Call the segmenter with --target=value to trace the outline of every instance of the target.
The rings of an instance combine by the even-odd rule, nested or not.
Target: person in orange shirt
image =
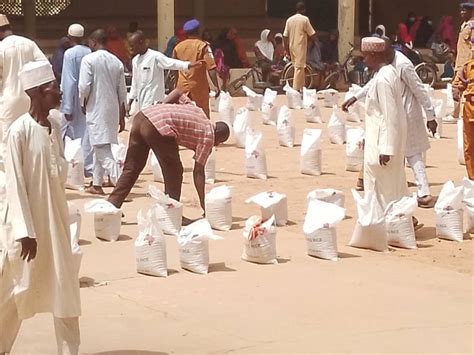
[[[220,96],[220,89],[217,77],[216,64],[210,47],[208,43],[203,41],[199,38],[199,23],[195,18],[185,23],[183,27],[187,38],[176,46],[173,52],[173,57],[179,60],[193,62],[205,61],[206,65],[185,71],[180,71],[177,84],[177,88],[188,94],[188,97],[196,103],[196,105],[202,109],[208,118],[210,118],[209,95],[210,89],[207,74],[207,72],[216,90],[216,97]]]

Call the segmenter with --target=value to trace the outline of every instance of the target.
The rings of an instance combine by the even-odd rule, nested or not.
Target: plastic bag
[[[377,251],[385,251],[388,249],[387,242],[387,234],[386,230],[384,212],[377,199],[376,193],[372,191],[367,191],[363,199],[356,190],[351,190],[357,207],[358,215],[358,219],[349,245],[355,247],[360,248],[371,249]]]
[[[307,197],[308,203],[311,203],[311,201],[316,200],[322,201],[327,203],[334,204],[344,209],[345,201],[345,197],[343,192],[338,190],[332,189],[316,189],[308,194]]]
[[[278,117],[278,112],[279,110],[275,103],[277,96],[277,92],[268,88],[267,88],[264,93],[262,108],[263,118],[263,123],[267,125],[272,125],[276,126],[277,121]]]
[[[303,105],[306,122],[311,123],[323,123],[322,118],[321,112],[319,107],[317,95],[317,91],[314,89],[309,89],[303,88]]]
[[[262,145],[262,140],[263,136],[262,133],[256,133],[249,131],[247,134],[245,149],[246,161],[246,177],[267,180],[267,168],[266,157],[265,152]]]
[[[301,147],[301,158],[300,165],[302,174],[311,175],[317,176],[322,174],[322,158],[321,141],[321,137],[322,131],[318,129],[305,129],[303,135]]]
[[[362,121],[361,104],[358,100],[355,103],[348,108],[348,112],[346,113],[346,117],[347,121],[359,123]],[[350,99],[355,96],[354,95],[352,91],[348,91],[345,96],[344,102]]]
[[[216,151],[214,147],[206,163],[205,168],[205,182],[210,185],[214,184],[216,180]]]
[[[291,112],[287,106],[282,106],[279,112],[277,124],[277,130],[279,141],[280,146],[289,147],[293,147],[295,143],[296,130],[295,127]]]
[[[219,107],[219,120],[224,122],[228,124],[230,128],[231,126],[232,128],[233,124],[235,117],[234,108],[232,104],[232,98],[229,93],[225,92],[221,92],[220,96]]]
[[[180,231],[182,223],[183,205],[179,202],[173,199],[166,195],[161,191],[151,184],[149,187],[149,194],[155,201],[152,209],[158,223],[164,234],[169,235],[178,235]]]
[[[267,221],[257,216],[253,216],[247,220],[243,233],[244,241],[244,248],[242,256],[242,260],[260,264],[278,264],[276,249],[276,229],[274,226],[274,216],[270,217]]]
[[[301,93],[291,87],[287,81],[283,89],[286,93],[287,102],[290,109],[302,109],[303,105]]]
[[[157,182],[164,183],[164,179],[161,167],[158,160],[153,152],[151,152],[151,167],[154,181]]]
[[[333,204],[328,203],[318,200],[312,200],[309,204],[304,223],[303,230],[307,244],[307,249],[308,255],[327,260],[337,261],[338,257],[337,243],[336,226],[345,218],[345,209]]]
[[[462,242],[463,240],[463,203],[464,195],[463,186],[456,187],[452,181],[449,181],[444,184],[434,208],[436,213],[436,233],[439,238],[453,241]]]
[[[324,107],[331,108],[338,105],[339,99],[339,93],[337,90],[331,89],[325,89],[327,90],[322,90],[318,92],[323,95],[324,103]]]
[[[246,108],[250,111],[261,111],[262,109],[263,99],[263,95],[259,94],[258,94],[246,86],[244,85],[242,88],[247,97],[248,102],[247,100]]]
[[[386,213],[386,228],[388,240],[388,244],[392,246],[409,249],[417,249],[413,220],[413,216],[418,206],[417,197],[416,193],[411,197],[404,197],[398,201],[393,201],[387,206]]]
[[[251,128],[251,124],[249,110],[245,108],[241,108],[237,111],[234,123],[233,128],[236,144],[238,148],[245,148],[247,133],[247,131]]]
[[[79,244],[81,228],[82,221],[82,217],[79,209],[72,203],[68,201],[69,218],[70,236],[71,248],[73,257],[73,261],[75,266],[75,270],[79,273],[80,268],[83,255]]]
[[[261,207],[261,216],[263,220],[266,220],[273,216],[275,217],[275,222],[277,226],[286,226],[288,219],[288,206],[287,199],[286,195],[275,192],[268,191],[260,193],[250,198],[245,201],[247,203],[254,203]]]
[[[94,214],[94,221],[96,238],[108,241],[117,241],[120,235],[122,212],[109,202],[101,199],[98,199],[87,202],[84,206],[85,212]]]
[[[206,194],[205,200],[206,212],[206,217],[212,228],[216,230],[225,231],[231,230],[233,218],[232,217],[232,189],[229,187],[224,185],[215,188]]]
[[[210,91],[210,108],[212,112],[219,112],[219,104],[221,96],[219,96],[216,100],[216,92],[212,91]]]
[[[343,145],[345,141],[345,125],[344,120],[339,116],[337,106],[333,106],[332,114],[328,123],[328,131],[330,142],[334,144]]]
[[[186,270],[200,274],[207,274],[209,267],[209,240],[219,240],[224,238],[222,238],[213,234],[212,228],[207,220],[203,219],[182,228],[177,239],[179,250],[181,267]]]
[[[64,156],[68,164],[67,178],[65,186],[66,188],[76,190],[84,190],[84,160],[81,139],[71,140],[69,137],[65,137]]]
[[[457,158],[460,165],[465,165],[464,146],[464,137],[463,124],[463,120],[458,118],[457,123]]]
[[[168,277],[167,265],[166,242],[158,222],[152,210],[144,211],[140,210],[138,214],[137,219],[139,234],[135,242],[135,253],[137,272],[148,275],[162,277]]]
[[[362,170],[364,163],[364,144],[365,132],[363,128],[359,127],[349,127],[346,131],[346,171],[356,172],[360,172]]]

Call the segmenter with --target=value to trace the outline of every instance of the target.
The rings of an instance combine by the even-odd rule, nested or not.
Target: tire
[[[247,82],[248,78],[247,74],[246,74],[242,76],[233,81],[228,85],[228,89],[229,93],[233,96],[234,95],[241,90],[241,89]]]
[[[282,84],[285,85],[287,81],[291,86],[293,84],[294,76],[294,67],[290,62],[285,68],[282,75],[281,80]],[[312,88],[313,84],[313,70],[311,67],[307,66],[305,68],[305,87],[308,88]]]
[[[336,87],[336,85],[339,80],[340,76],[339,72],[332,72],[330,75],[325,78],[324,83],[322,89],[331,89],[329,88],[335,89]]]
[[[423,63],[416,66],[415,69],[416,72],[419,77],[424,84],[428,84],[432,87],[436,84],[437,80],[437,73],[434,67],[425,63]]]

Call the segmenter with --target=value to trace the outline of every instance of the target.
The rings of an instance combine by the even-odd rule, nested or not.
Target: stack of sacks
[[[69,219],[70,235],[71,251],[72,249],[73,260],[75,268],[74,268],[77,273],[79,273],[81,263],[83,254],[79,245],[82,217],[80,212],[78,208],[72,203],[68,201]]]
[[[279,139],[280,146],[287,147],[293,147],[295,143],[295,139],[296,133],[294,121],[290,109],[286,106],[282,106],[279,112],[277,124],[277,131]]]
[[[210,185],[214,184],[216,180],[216,148],[213,148],[211,152],[210,156],[209,156],[205,166],[205,182]]]
[[[353,247],[368,249],[383,252],[388,250],[384,212],[377,199],[376,193],[372,191],[367,191],[363,199],[356,190],[352,190],[353,197],[356,203],[358,213],[358,217],[354,231],[349,245]]]
[[[246,86],[243,86],[242,88],[246,95],[248,99],[246,106],[246,108],[250,111],[261,111],[262,109],[263,99],[263,95],[257,93],[252,90]]]
[[[314,89],[309,89],[303,88],[303,105],[306,121],[306,122],[311,123],[323,123],[322,118],[321,112],[318,104],[317,91]]]
[[[278,115],[278,107],[276,104],[277,92],[268,88],[267,88],[264,93],[262,108],[263,118],[263,123],[267,125],[272,125],[276,126]]]
[[[229,187],[224,185],[215,188],[208,192],[205,197],[206,217],[212,228],[221,231],[229,231],[232,227],[232,189]]]
[[[252,131],[248,131],[247,134],[245,148],[245,152],[246,160],[245,164],[246,168],[246,177],[267,180],[267,168],[266,157],[262,142],[263,136],[262,132],[256,133]]]
[[[458,118],[457,123],[457,159],[460,165],[465,165],[464,146],[464,137],[463,124],[463,120]]]
[[[343,192],[338,190],[332,189],[318,189],[311,192],[307,195],[308,203],[310,203],[315,200],[317,200],[336,205],[344,209],[345,201],[345,197]]]
[[[164,183],[164,179],[162,171],[161,166],[158,160],[153,152],[150,152],[150,158],[151,163],[150,163],[153,175],[154,181],[157,182]]]
[[[310,200],[307,211],[303,228],[303,230],[307,244],[307,251],[308,255],[327,260],[338,261],[338,256],[336,226],[345,218],[345,209],[334,204],[328,203],[318,200]]]
[[[449,181],[444,184],[434,208],[436,213],[436,233],[439,238],[453,241],[462,242],[463,240],[463,203],[464,197],[463,186],[456,187],[452,181]]]
[[[318,176],[322,174],[322,158],[321,141],[321,137],[322,131],[318,129],[305,129],[303,135],[301,147],[301,152],[300,165],[301,173],[307,175]]]
[[[414,214],[418,206],[417,197],[416,193],[411,197],[403,197],[401,200],[392,202],[387,206],[386,213],[386,227],[388,239],[388,244],[392,246],[409,249],[417,249],[413,219]]]
[[[152,185],[150,185],[148,193],[154,199],[154,203],[152,210],[160,227],[165,235],[169,235],[178,236],[182,223],[183,205],[179,202],[169,197]]]
[[[339,92],[336,90],[332,89],[328,89],[326,90],[322,90],[317,93],[323,96],[324,107],[331,108],[338,105],[339,101]]]
[[[343,119],[339,114],[337,106],[334,105],[333,108],[332,114],[328,123],[328,132],[331,144],[343,145],[345,142],[346,136],[345,138],[346,131],[345,127],[345,123]]]
[[[261,207],[261,216],[263,220],[266,220],[273,216],[275,217],[275,221],[277,226],[286,226],[288,219],[288,206],[287,199],[286,195],[275,192],[263,192],[256,195],[246,200],[246,203],[254,203]]]
[[[272,216],[267,220],[257,216],[253,216],[247,220],[243,233],[244,243],[244,248],[242,256],[242,259],[253,263],[264,264],[278,264],[276,248],[276,229],[274,225],[276,217]]]
[[[83,206],[86,213],[94,214],[94,222],[96,238],[107,241],[117,241],[120,235],[122,212],[109,202],[101,199],[99,199],[90,201]]]
[[[362,170],[364,162],[364,146],[365,132],[363,128],[359,127],[348,127],[346,131],[346,171],[356,172],[360,172]]]
[[[212,112],[219,112],[219,109],[220,95],[217,99],[216,96],[216,92],[214,91],[210,91],[210,108]]]
[[[209,240],[221,240],[222,238],[214,234],[208,220],[203,219],[182,228],[177,238],[179,250],[181,267],[186,270],[199,274],[207,274],[209,269]]]
[[[443,95],[444,93],[444,97],[443,99],[445,107],[443,111],[444,113],[443,117],[441,117],[445,123],[454,123],[457,121],[456,120],[453,116],[455,108],[455,104],[452,92],[452,84],[448,83],[446,90],[442,90]]]
[[[137,219],[139,234],[135,242],[135,253],[137,272],[142,274],[160,277],[168,277],[166,246],[166,241],[155,215],[152,210],[144,211],[140,210],[137,216]]]
[[[302,109],[303,105],[301,93],[291,87],[287,81],[286,84],[283,88],[283,89],[286,93],[287,102],[290,109]]]
[[[464,200],[465,208],[467,213],[467,217],[466,232],[473,234],[474,232],[474,181],[467,178],[463,178],[464,194]]]
[[[237,147],[240,148],[245,148],[247,133],[251,127],[251,123],[249,110],[243,107],[237,111],[233,127],[234,135]]]
[[[68,137],[65,137],[64,156],[68,164],[67,176],[66,185],[65,183],[66,188],[76,190],[84,190],[84,160],[81,139],[72,140]]]
[[[123,171],[125,161],[128,147],[126,143],[123,139],[119,139],[119,140],[118,144],[112,144],[111,146],[112,154],[114,158],[114,160],[115,166],[113,170],[116,175],[117,173],[117,176],[110,177],[114,181],[118,181],[118,180],[121,175]]]

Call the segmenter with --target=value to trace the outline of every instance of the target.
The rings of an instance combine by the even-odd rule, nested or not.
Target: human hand
[[[342,106],[342,110],[345,112],[348,112],[349,107],[356,103],[357,102],[357,98],[355,97],[351,97],[351,98],[345,101]]]
[[[216,90],[215,97],[216,99],[220,96],[221,92],[220,88],[217,88]]]
[[[438,124],[437,124],[436,120],[430,120],[432,121],[427,121],[427,126],[428,130],[432,133],[433,137],[434,137],[437,131]]]
[[[379,162],[381,166],[386,166],[389,162],[391,158],[391,156],[387,155],[379,155]]]
[[[189,68],[190,69],[195,68],[199,68],[205,65],[205,61],[203,60],[199,60],[199,61],[192,63],[190,63]]]
[[[66,114],[64,115],[66,120],[70,122],[71,121],[73,120],[73,116],[70,114]]]
[[[18,241],[21,242],[22,248],[20,256],[22,260],[27,260],[25,261],[29,262],[36,258],[37,250],[37,244],[36,239],[26,237]]]
[[[452,90],[453,97],[454,101],[459,102],[461,99],[461,92],[458,87],[453,87]]]

